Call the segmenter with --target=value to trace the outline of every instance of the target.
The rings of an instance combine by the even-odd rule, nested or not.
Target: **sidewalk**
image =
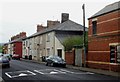
[[[89,68],[81,67],[70,65],[66,65],[67,68],[79,70],[84,71],[96,73],[100,74],[113,76],[118,77],[120,77],[120,72],[118,73],[119,72],[115,72],[107,70],[97,69]],[[39,62],[34,60],[22,59],[20,60],[22,61],[26,61],[36,63],[45,64],[45,62]]]
[[[91,72],[100,74],[113,76],[118,77],[120,77],[120,73],[107,70],[97,69],[90,68],[80,67],[69,65],[67,65],[68,68],[77,69],[78,70]]]
[[[0,82],[4,82],[2,78],[0,76]]]

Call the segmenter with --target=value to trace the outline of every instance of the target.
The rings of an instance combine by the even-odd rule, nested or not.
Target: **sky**
[[[88,18],[90,17],[103,8],[108,5],[115,2],[120,1],[118,0],[0,0],[0,43],[5,43],[9,42],[10,38],[15,35],[20,33],[21,32],[26,32],[27,34],[27,36],[29,36],[35,33],[37,29],[37,27],[36,29],[37,24],[41,24],[45,26],[46,26],[47,22],[47,20],[56,20],[61,21],[61,13],[69,13],[69,19],[73,21],[82,25],[83,25],[83,18],[82,5],[85,4],[85,24],[87,28],[88,26]]]

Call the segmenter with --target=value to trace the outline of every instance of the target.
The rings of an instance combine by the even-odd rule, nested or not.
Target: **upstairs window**
[[[50,56],[50,48],[47,48],[47,56]]]
[[[50,42],[50,34],[51,33],[47,34],[47,42]]]
[[[40,44],[42,44],[42,36],[40,36]]]
[[[97,21],[93,21],[92,24],[92,28],[93,34],[94,36],[97,32]]]

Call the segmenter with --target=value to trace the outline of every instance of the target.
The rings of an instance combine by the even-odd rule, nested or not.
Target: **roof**
[[[22,42],[22,38],[23,39],[27,37],[22,37],[17,39],[16,39],[12,41],[8,42],[8,44],[11,43],[18,42]]]
[[[28,38],[30,38],[43,34],[53,31],[83,31],[83,26],[74,22],[70,20],[69,20],[67,21],[66,21],[55,26],[50,28],[48,28],[40,32],[35,33],[32,35],[24,39],[23,40],[27,39]],[[87,31],[88,31],[87,27],[86,30]]]
[[[106,6],[102,9],[89,18],[87,19],[89,19],[103,15],[117,10],[120,10],[120,1],[116,2],[112,4]]]

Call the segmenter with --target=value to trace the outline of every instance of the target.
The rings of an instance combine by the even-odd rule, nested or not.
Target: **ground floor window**
[[[50,48],[47,48],[47,56],[50,56]]]
[[[117,63],[120,63],[120,46],[117,46]]]
[[[116,63],[115,59],[116,60],[115,56],[117,54],[115,53],[116,51],[116,47],[114,46],[110,46],[110,63]]]

